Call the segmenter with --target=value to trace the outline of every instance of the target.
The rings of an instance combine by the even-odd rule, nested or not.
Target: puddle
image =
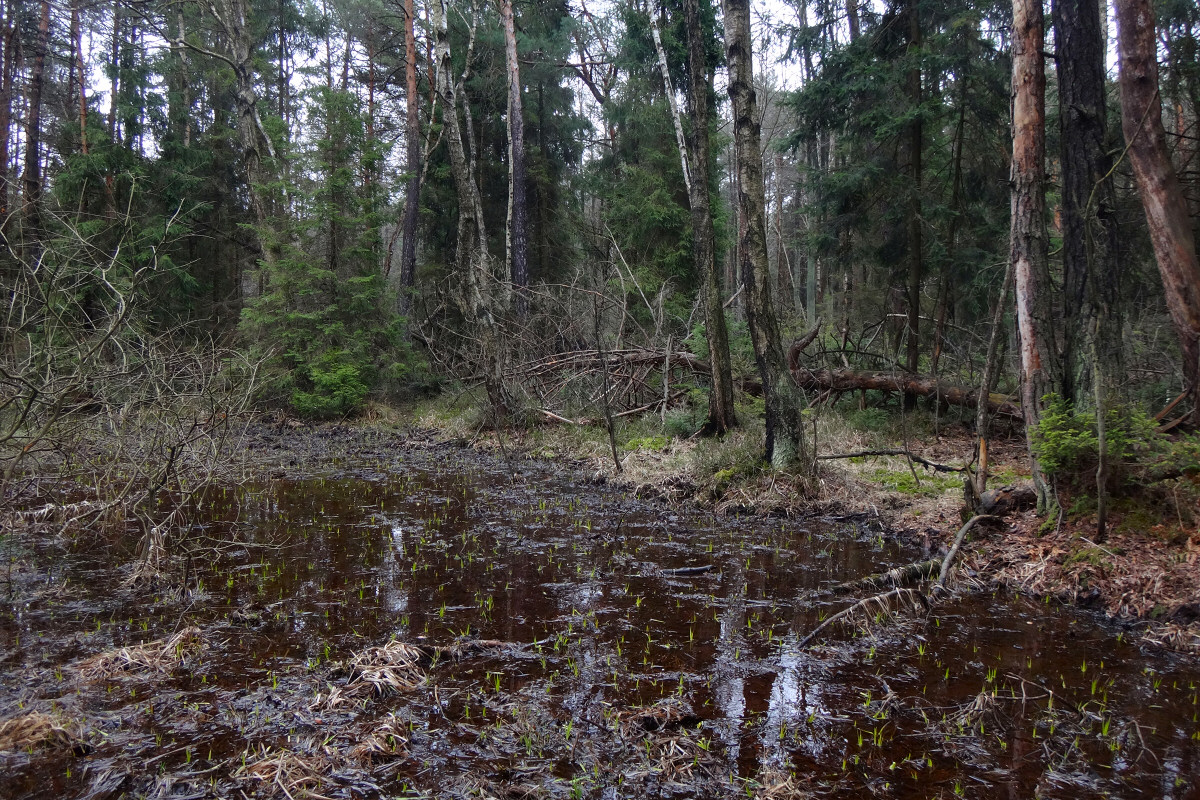
[[[541,464],[515,467],[470,451],[381,452],[356,466],[330,466],[327,476],[214,489],[193,508],[186,596],[123,589],[132,544],[84,534],[72,545],[27,540],[11,547],[44,572],[0,616],[1,717],[41,711],[91,747],[82,755],[54,743],[0,754],[0,797],[483,797],[1156,797],[1200,797],[1200,664],[1144,648],[1114,628],[1080,612],[1007,596],[976,595],[860,627],[841,627],[806,649],[799,640],[851,600],[820,595],[819,589],[918,559],[858,521],[729,519],[642,503]],[[197,638],[169,639],[193,625]]]

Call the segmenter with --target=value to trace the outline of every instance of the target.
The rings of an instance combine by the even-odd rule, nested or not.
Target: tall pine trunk
[[[1167,303],[1181,346],[1185,379],[1193,401],[1192,422],[1200,422],[1200,274],[1188,208],[1168,150],[1162,118],[1158,79],[1155,14],[1150,0],[1117,0],[1115,4],[1118,33],[1119,65],[1123,130],[1146,217]]]
[[[42,0],[34,57],[28,85],[28,102],[23,179],[23,215],[22,254],[26,264],[34,265],[40,257],[42,176],[41,171],[41,121],[42,99],[45,81],[45,67],[48,50],[50,19],[50,0]]]
[[[762,170],[760,125],[753,79],[749,0],[726,0],[724,18],[729,94],[732,106],[736,159],[737,233],[740,274],[746,295],[745,308],[755,357],[763,385],[766,410],[765,458],[777,469],[797,469],[806,472],[812,467],[804,438],[800,392],[788,372],[779,327],[771,299],[765,217],[765,193]]]
[[[1021,364],[1021,399],[1039,509],[1043,513],[1050,509],[1050,496],[1046,481],[1034,452],[1034,436],[1043,406],[1043,397],[1052,390],[1052,353],[1047,296],[1047,236],[1045,226],[1045,117],[1045,81],[1043,48],[1044,22],[1041,0],[1014,0],[1012,101],[1013,149],[1011,176],[1010,260],[1013,266]]]
[[[706,338],[709,350],[712,380],[706,429],[711,433],[719,435],[736,425],[728,334],[721,296],[719,271],[716,254],[709,179],[711,154],[709,125],[711,82],[708,67],[698,0],[684,0],[688,58],[688,101],[691,119],[691,145],[688,151],[688,163],[692,178],[689,182],[689,198],[693,236],[693,259],[697,275],[700,279]]]
[[[4,256],[8,256],[10,208],[12,193],[10,186],[10,143],[13,103],[13,87],[19,39],[14,21],[13,7],[16,0],[7,0],[4,5],[3,34],[3,57],[0,63],[0,133],[0,244],[4,244]]]
[[[415,282],[416,256],[416,243],[421,183],[421,149],[418,110],[419,101],[416,66],[416,45],[414,29],[415,17],[414,0],[404,0],[404,23],[406,90],[406,169],[408,173],[402,222],[402,244],[400,278],[401,290],[400,297],[402,313],[408,313],[410,306],[412,289]]]
[[[909,0],[906,11],[908,16],[908,39],[906,55],[910,62],[906,79],[912,118],[908,125],[908,146],[910,162],[910,189],[907,225],[908,265],[906,300],[907,312],[906,353],[905,366],[908,371],[915,374],[919,371],[920,337],[920,302],[924,268],[923,257],[922,191],[924,130],[920,108],[922,100],[922,77],[918,53],[922,45],[918,0]],[[915,395],[905,395],[905,406],[915,407]]]
[[[1105,42],[1098,3],[1055,0],[1053,7],[1061,133],[1062,207],[1064,320],[1062,350],[1062,395],[1068,402],[1090,406],[1093,378],[1093,350],[1102,373],[1115,377],[1120,371],[1119,267],[1117,263],[1117,231],[1113,185],[1110,173],[1113,161],[1106,148]]]

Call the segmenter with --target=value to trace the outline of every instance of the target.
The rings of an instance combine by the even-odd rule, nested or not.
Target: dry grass
[[[757,800],[805,800],[816,796],[797,776],[794,771],[789,772],[776,765],[768,765],[763,768],[758,777],[757,784],[753,797]]]
[[[274,750],[265,746],[258,750],[252,749],[243,754],[243,764],[234,774],[235,778],[258,784],[257,795],[266,797],[309,798],[313,800],[329,800],[319,793],[328,779],[333,766],[331,761],[322,754],[304,755],[288,750]]]
[[[407,751],[408,737],[405,723],[394,714],[390,714],[383,719],[372,724],[372,729],[369,734],[347,752],[347,758],[358,765],[369,766],[379,759],[390,759],[405,755]]]
[[[10,752],[31,751],[39,749],[69,750],[81,755],[90,749],[81,737],[61,726],[49,715],[38,712],[29,712],[0,722],[0,752]]]
[[[438,652],[393,640],[382,646],[368,648],[355,655],[343,668],[348,677],[344,685],[331,687],[329,692],[317,695],[309,709],[323,708],[332,709],[346,702],[363,702],[368,698],[415,690],[426,683],[428,676],[427,668],[436,660]]]
[[[204,636],[198,627],[187,628],[168,638],[156,640],[132,647],[127,647],[93,656],[78,664],[76,668],[83,679],[91,681],[109,678],[124,674],[150,672],[169,672],[187,659],[202,652],[205,644]]]

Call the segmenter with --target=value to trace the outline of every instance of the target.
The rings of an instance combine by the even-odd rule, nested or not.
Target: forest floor
[[[963,467],[974,467],[975,435],[967,418],[937,418],[923,410],[908,414],[880,409],[837,409],[820,414],[815,424],[819,472],[814,490],[805,495],[792,477],[759,466],[763,426],[754,420],[720,440],[671,435],[671,421],[652,416],[624,423],[615,436],[619,469],[603,425],[542,424],[501,434],[472,424],[473,415],[435,403],[413,410],[412,423],[438,437],[480,449],[510,451],[531,457],[573,461],[591,481],[615,483],[638,497],[675,505],[692,503],[722,514],[752,514],[790,517],[864,515],[900,540],[918,544],[926,555],[945,554],[964,520]],[[1200,477],[1185,476],[1151,485],[1110,501],[1106,537],[1098,540],[1094,499],[1062,490],[1057,497],[1064,511],[1050,522],[1028,506],[1004,511],[1002,518],[976,527],[961,557],[968,577],[979,585],[1004,587],[1041,598],[1102,611],[1114,620],[1142,625],[1149,641],[1177,650],[1200,654]],[[990,451],[990,490],[1031,488],[1025,431],[1016,425],[1000,421]],[[941,471],[900,456],[845,455],[898,449],[955,471]],[[395,419],[395,411],[376,409],[377,416]]]

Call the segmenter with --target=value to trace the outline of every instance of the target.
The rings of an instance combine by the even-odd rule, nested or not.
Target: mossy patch
[[[909,469],[892,469],[881,467],[869,473],[871,479],[887,490],[904,494],[932,497],[940,495],[948,491],[961,491],[961,478],[954,476],[945,476],[938,474],[917,474],[916,479]]]

